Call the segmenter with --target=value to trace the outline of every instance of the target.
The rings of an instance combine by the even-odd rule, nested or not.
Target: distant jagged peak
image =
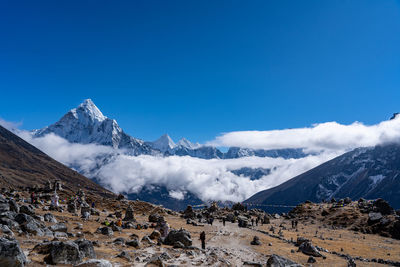
[[[76,118],[78,118],[81,114],[85,115],[95,121],[101,122],[107,119],[94,103],[91,99],[86,99],[76,108],[72,109],[71,112],[74,116]]]
[[[179,146],[184,147],[190,149],[195,149],[200,147],[201,145],[197,143],[195,144],[185,138],[182,138],[178,141],[177,146]]]
[[[153,148],[157,149],[163,152],[165,152],[169,150],[172,150],[176,145],[173,140],[172,140],[168,134],[163,134],[161,137],[151,143]]]

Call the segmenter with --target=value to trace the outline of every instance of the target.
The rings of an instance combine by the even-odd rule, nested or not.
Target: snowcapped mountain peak
[[[107,119],[97,107],[91,99],[86,99],[76,108],[71,110],[71,113],[77,118],[81,115],[82,115],[91,119],[95,121],[101,122]]]
[[[71,110],[67,113],[57,122],[49,126],[39,130],[35,130],[31,132],[37,137],[40,137],[52,133],[66,139],[70,142],[75,143],[89,144],[91,143],[125,149],[132,155],[147,154],[154,154],[155,152],[141,140],[132,137],[123,132],[115,120],[105,117],[93,102],[91,99],[85,99],[78,107]]]
[[[185,138],[182,138],[178,141],[177,145],[188,149],[195,149],[200,147],[200,144],[197,143],[195,144],[191,142]]]
[[[160,137],[160,138],[153,142],[149,143],[154,149],[157,149],[164,153],[164,152],[169,151],[170,151],[175,148],[176,144],[174,142],[170,137],[168,134],[165,134]]]

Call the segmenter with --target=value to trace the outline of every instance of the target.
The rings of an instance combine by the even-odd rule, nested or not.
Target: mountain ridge
[[[372,199],[381,198],[386,199],[394,208],[400,208],[400,145],[392,143],[368,148],[358,148],[328,161],[273,188],[261,191],[244,201],[244,203],[266,205],[296,205],[307,200],[314,202],[328,201],[332,198],[342,198],[349,197],[354,200],[361,198]]]

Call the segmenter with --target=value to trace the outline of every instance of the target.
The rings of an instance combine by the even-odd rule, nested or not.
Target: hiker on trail
[[[94,208],[95,208],[95,202],[92,202],[91,207]]]
[[[295,221],[293,219],[291,222],[292,225],[292,229],[296,227],[293,226],[295,225]]]
[[[36,193],[32,192],[31,197],[31,203],[34,204],[35,202],[35,194]]]
[[[223,226],[225,226],[226,220],[224,216],[222,220],[223,222]]]
[[[122,220],[123,219],[119,218],[116,224],[119,228],[120,227],[122,226]]]
[[[253,227],[254,225],[254,218],[251,218],[251,221]]]
[[[205,249],[205,243],[206,235],[204,231],[203,230],[200,234],[200,238],[202,246],[202,249]]]
[[[258,226],[259,218],[258,216],[256,219],[256,226]]]

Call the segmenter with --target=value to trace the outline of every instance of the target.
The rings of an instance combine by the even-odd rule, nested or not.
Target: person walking
[[[206,235],[204,231],[203,230],[200,234],[200,238],[202,246],[202,249],[205,249],[205,243]]]
[[[226,219],[225,218],[224,216],[222,220],[223,220],[223,226],[225,226]]]

